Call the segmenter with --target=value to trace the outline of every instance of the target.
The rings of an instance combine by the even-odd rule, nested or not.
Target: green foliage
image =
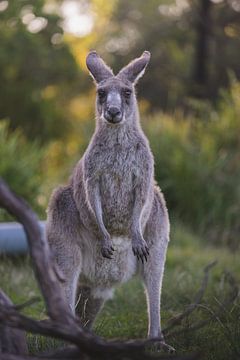
[[[63,41],[63,31],[59,24],[61,19],[58,15],[49,14],[44,11],[45,1],[41,0],[10,0],[5,10],[0,12],[0,41],[1,45],[0,62],[0,118],[9,118],[12,130],[20,126],[30,139],[39,139],[43,142],[65,135],[69,125],[66,120],[67,114],[65,107],[70,98],[72,93],[76,92],[76,86],[79,73],[76,63],[68,47]]]
[[[235,83],[232,87],[231,93],[224,93],[218,107],[218,111],[211,110],[208,115],[208,119],[204,122],[205,106],[203,110],[204,115],[199,114],[199,118],[191,117],[184,118],[182,112],[177,112],[171,116],[164,114],[158,114],[151,118],[146,119],[144,123],[155,157],[155,163],[156,177],[166,196],[170,209],[175,211],[175,215],[179,217],[196,230],[204,232],[207,241],[214,241],[219,244],[227,244],[235,247],[239,245],[239,233],[240,223],[239,219],[240,207],[240,170],[239,165],[240,143],[239,139],[240,129],[239,119],[240,115],[240,83]]]
[[[45,175],[41,172],[41,165],[44,155],[44,150],[35,142],[33,143],[27,142],[21,131],[17,130],[13,132],[9,132],[8,122],[0,122],[0,175],[17,194],[21,196],[32,205],[35,210],[40,210],[40,206],[38,202],[42,183]],[[1,208],[0,213],[0,220],[3,221],[9,218]]]

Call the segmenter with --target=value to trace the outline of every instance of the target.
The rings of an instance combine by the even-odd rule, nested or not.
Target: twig
[[[238,287],[236,281],[233,276],[232,274],[228,273],[228,276],[229,284],[231,287],[231,292],[229,296],[225,300],[222,304],[221,309],[217,312],[213,312],[210,317],[209,319],[201,321],[189,327],[180,329],[180,330],[170,332],[164,335],[166,339],[167,338],[176,337],[174,336],[185,334],[183,333],[192,332],[198,330],[209,324],[213,319],[220,319],[223,313],[222,309],[226,309],[227,308],[234,303],[238,296]]]
[[[23,309],[32,305],[40,301],[41,300],[40,297],[34,297],[21,304],[14,305],[14,308],[19,311],[23,310]]]
[[[213,261],[213,262],[207,265],[204,269],[204,275],[201,286],[196,295],[195,298],[194,302],[192,304],[188,305],[187,309],[182,313],[176,316],[169,320],[169,325],[163,329],[164,336],[171,329],[176,326],[181,324],[182,320],[189,316],[198,306],[202,299],[208,284],[210,270],[216,265],[217,261]]]

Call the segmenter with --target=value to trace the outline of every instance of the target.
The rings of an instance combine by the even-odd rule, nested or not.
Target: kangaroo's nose
[[[114,117],[120,114],[122,112],[120,112],[119,108],[112,106],[110,107],[109,107],[108,111],[111,116]]]
[[[113,123],[119,123],[122,119],[122,113],[120,109],[118,107],[114,106],[110,106],[105,112],[105,117],[108,122]]]

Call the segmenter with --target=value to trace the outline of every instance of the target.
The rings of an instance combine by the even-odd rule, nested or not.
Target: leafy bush
[[[26,140],[21,131],[17,130],[13,132],[9,132],[8,123],[5,121],[0,121],[0,175],[16,193],[20,195],[33,206],[35,210],[41,213],[42,210],[38,200],[41,192],[41,187],[44,175],[41,171],[41,165],[45,151],[36,143],[31,143]],[[0,222],[9,218],[3,210],[0,210]]]
[[[240,128],[240,83],[234,83],[230,93],[223,93],[217,111],[210,109],[208,120],[204,119],[206,115],[202,116],[199,110],[197,117],[191,116],[185,118],[181,112],[177,112],[173,115],[158,114],[144,121],[145,129],[150,141],[155,157],[156,177],[165,194],[170,209],[174,210],[174,214],[191,226],[205,233],[208,240],[230,245],[235,248],[238,244],[240,225]]]

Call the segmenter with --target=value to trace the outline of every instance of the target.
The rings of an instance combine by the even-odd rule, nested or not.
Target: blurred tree
[[[63,31],[59,24],[61,19],[58,15],[46,13],[44,8],[45,0],[12,0],[10,1],[0,1],[0,41],[1,45],[0,56],[0,119],[8,117],[12,129],[21,127],[29,138],[38,138],[43,142],[64,135],[68,126],[66,119],[66,103],[76,89],[77,83],[81,79],[75,60],[68,47],[62,40],[63,36]]]
[[[209,58],[209,41],[208,39],[211,33],[211,14],[212,2],[209,0],[201,0],[199,3],[199,9],[197,17],[196,26],[196,46],[194,66],[193,83],[195,86],[195,90],[194,95],[200,97],[205,95],[205,89],[208,78],[207,66]]]
[[[139,0],[122,0],[117,2],[107,30],[97,41],[97,47],[103,53],[109,52],[108,57],[114,68],[117,69],[146,49],[150,50],[152,54],[151,67],[147,77],[143,78],[139,96],[148,100],[153,110],[158,108],[171,109],[187,104],[186,97],[199,96],[216,101],[220,88],[229,86],[229,70],[233,71],[238,79],[240,79],[240,0],[151,0],[147,1]]]
[[[240,67],[239,63],[240,53],[240,2],[235,0],[195,0],[192,10],[193,25],[194,25],[196,37],[195,46],[195,54],[193,64],[193,70],[192,83],[190,89],[196,97],[209,98],[214,101],[218,98],[219,90],[223,87],[228,87],[230,83],[229,71],[231,70],[239,80],[240,76]]]

